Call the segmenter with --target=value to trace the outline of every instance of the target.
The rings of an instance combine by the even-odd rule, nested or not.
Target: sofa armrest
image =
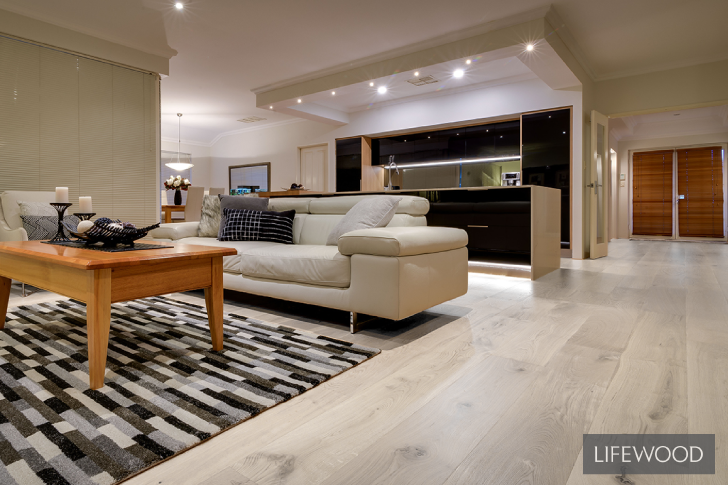
[[[28,241],[27,231],[23,228],[11,229],[4,220],[0,220],[0,241]]]
[[[344,234],[338,239],[338,250],[343,255],[364,254],[397,257],[433,253],[457,249],[467,246],[468,238],[466,231],[460,229],[444,227],[426,227],[391,227],[364,229],[352,231]]]
[[[162,224],[159,228],[152,230],[149,234],[155,239],[161,239],[176,240],[189,237],[197,237],[198,233],[197,233],[199,222],[195,221],[191,222]]]

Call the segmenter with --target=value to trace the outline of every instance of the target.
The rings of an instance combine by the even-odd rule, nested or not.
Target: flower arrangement
[[[176,178],[174,176],[170,176],[170,178],[164,181],[164,185],[166,190],[182,190],[187,191],[190,186],[192,185],[188,179],[184,179],[179,175],[177,175]]]

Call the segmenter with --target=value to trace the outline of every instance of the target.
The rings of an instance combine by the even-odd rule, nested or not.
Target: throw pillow
[[[226,224],[224,212],[225,209],[250,210],[255,211],[266,211],[268,208],[268,198],[238,196],[222,195],[218,195],[220,202],[220,210],[221,216],[218,235],[218,239],[220,238],[222,229]]]
[[[53,216],[43,215],[38,216],[30,215],[21,215],[23,222],[23,226],[26,231],[29,240],[47,240],[51,239],[57,234],[58,228],[58,214]],[[73,215],[63,217],[64,224],[75,230],[81,220]],[[67,228],[64,227],[65,236],[69,236]]]
[[[384,227],[392,220],[402,197],[384,196],[375,196],[370,198],[366,198],[354,205],[329,233],[326,245],[337,245],[339,237],[344,234],[356,230],[369,228]]]
[[[48,203],[40,202],[28,202],[19,200],[18,203],[20,211],[21,216],[56,216],[57,221],[57,210]]]
[[[281,212],[267,211],[258,211],[242,209],[223,209],[223,218],[226,224],[221,223],[219,241],[266,241],[287,244],[293,244],[293,222],[295,214],[295,210]]]
[[[198,228],[198,237],[217,237],[220,229],[220,221],[221,217],[220,200],[217,195],[205,195],[202,202],[201,216]]]

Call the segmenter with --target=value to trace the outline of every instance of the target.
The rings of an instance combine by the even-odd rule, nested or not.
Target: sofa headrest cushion
[[[345,214],[355,205],[364,198],[381,197],[384,195],[356,195],[358,196],[324,197],[311,200],[308,211],[312,214],[337,214],[341,215]],[[402,198],[396,210],[396,214],[425,215],[429,210],[429,202],[425,198],[413,196],[398,196]]]
[[[287,198],[271,198],[269,202],[269,210],[283,212],[281,211],[295,210],[297,214],[304,214],[309,213],[309,203],[315,199],[309,198]]]

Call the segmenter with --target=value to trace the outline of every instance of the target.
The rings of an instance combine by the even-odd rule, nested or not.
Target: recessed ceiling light
[[[303,102],[301,101],[303,100],[299,98],[297,101],[299,103]]]
[[[273,107],[272,104],[269,109],[271,109],[272,111]]]
[[[374,82],[370,82],[369,85],[371,87],[375,86],[374,85]]]
[[[529,44],[526,46],[526,50],[528,51],[532,51],[534,50],[534,46],[533,44]]]
[[[385,94],[387,91],[387,87],[385,86],[379,86],[377,90],[379,94]]]
[[[415,71],[414,74],[414,76],[418,77],[420,73],[418,72],[420,71]]]
[[[176,9],[181,10],[185,7],[184,6],[181,2],[178,2],[174,5]]]
[[[462,69],[458,69],[453,72],[453,76],[456,78],[461,78],[464,76],[464,72]]]
[[[469,59],[467,61],[466,59],[466,64],[469,65],[470,65],[472,61]]]
[[[335,91],[332,91],[331,94],[334,95],[336,94]]]
[[[428,136],[428,140],[429,139],[432,137]]]

